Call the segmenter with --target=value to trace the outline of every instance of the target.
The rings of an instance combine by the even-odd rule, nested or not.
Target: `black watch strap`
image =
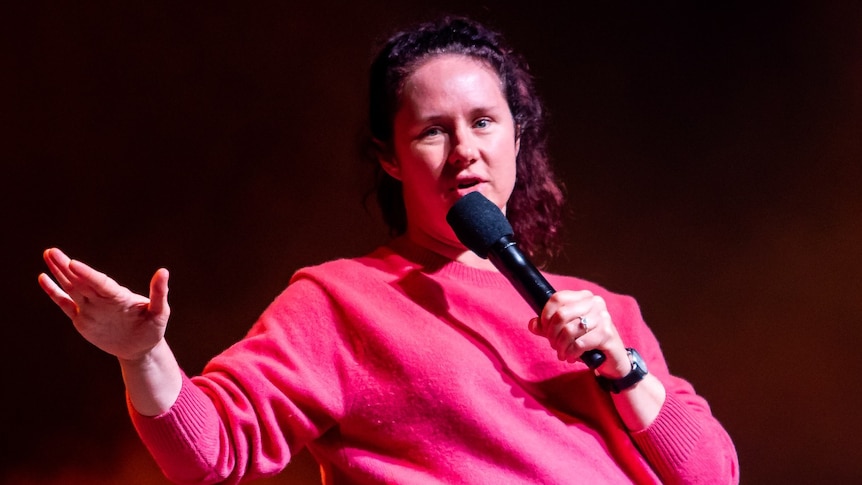
[[[642,380],[648,373],[647,368],[645,363],[635,349],[631,348],[627,348],[628,353],[632,364],[632,370],[625,376],[618,379],[611,379],[601,376],[596,376],[599,386],[606,391],[614,393],[619,393],[633,386]]]

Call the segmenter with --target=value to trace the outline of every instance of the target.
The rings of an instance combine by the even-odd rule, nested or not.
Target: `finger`
[[[588,300],[592,297],[592,293],[586,290],[579,291],[565,290],[554,293],[546,304],[543,310],[542,315],[543,318],[548,319],[561,308],[579,304],[580,303]]]
[[[586,345],[588,341],[586,338],[588,333],[602,324],[588,312],[579,316],[570,317],[564,324],[560,325],[560,331],[558,335],[552,342],[552,346],[557,352],[559,360],[565,360],[571,363],[586,350]]]
[[[106,275],[77,260],[70,260],[68,265],[70,281],[76,285],[78,291],[90,298],[95,297],[110,299],[114,299],[120,296],[123,289],[118,283]]]
[[[576,322],[570,322],[564,326],[564,328],[559,337],[555,342],[554,347],[557,351],[559,361],[560,360],[567,360],[572,352],[572,348],[579,346],[579,337],[583,336],[579,326]]]
[[[160,315],[169,312],[169,307],[167,302],[169,273],[167,269],[162,268],[157,270],[150,282],[150,303],[149,310],[151,314]]]
[[[604,298],[598,295],[594,295],[591,299],[591,306],[590,310],[600,314],[607,313],[607,306]]]
[[[587,334],[583,334],[578,337],[571,340],[562,350],[560,360],[565,360],[569,362],[577,361],[586,351],[595,348],[596,343]]]
[[[69,259],[63,252],[55,248],[48,248],[43,253],[43,258],[50,271],[62,288],[68,292],[72,286],[67,274]]]
[[[583,292],[587,299],[574,301],[569,304],[565,304],[559,307],[555,313],[551,317],[553,324],[563,326],[569,330],[570,335],[582,336],[597,327],[601,326],[606,314],[609,318],[606,308],[606,303],[602,297],[588,292]],[[574,326],[570,325],[574,322]]]
[[[610,313],[606,310],[603,310],[598,313],[590,313],[587,317],[589,324],[589,328],[585,331],[582,330],[579,336],[571,341],[566,349],[566,360],[571,362],[580,358],[585,351],[596,349],[606,352],[614,345],[621,346],[622,344],[618,337],[617,331],[613,323]]]
[[[70,319],[74,319],[78,313],[78,306],[69,296],[66,292],[61,289],[47,274],[43,273],[39,275],[38,280],[39,285],[52,300]]]
[[[554,313],[549,316],[549,328],[548,337],[550,341],[558,345],[565,338],[565,346],[570,339],[580,334],[580,320],[589,310],[589,300],[580,302],[580,300],[559,306]]]
[[[577,325],[577,317],[574,319],[563,319],[559,322],[556,322],[548,337],[552,347],[556,349],[564,349],[572,340],[578,336]]]
[[[531,318],[528,324],[528,327],[531,332],[532,333],[536,335],[542,335],[540,334],[539,323],[539,318],[537,317],[533,317],[535,318]]]

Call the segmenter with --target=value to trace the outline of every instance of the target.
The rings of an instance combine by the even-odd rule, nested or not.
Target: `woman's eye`
[[[423,132],[423,137],[428,137],[440,135],[443,131],[439,128],[434,127],[427,130]]]
[[[488,119],[481,119],[476,121],[474,126],[478,128],[486,128],[491,125],[489,124],[492,122]]]

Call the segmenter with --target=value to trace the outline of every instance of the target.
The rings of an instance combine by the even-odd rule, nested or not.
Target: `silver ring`
[[[588,325],[588,321],[586,317],[582,316],[583,317],[579,317],[580,321],[579,323],[580,327],[585,331],[583,332],[587,332],[591,329]]]

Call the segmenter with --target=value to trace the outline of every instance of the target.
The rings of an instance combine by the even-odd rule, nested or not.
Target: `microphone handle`
[[[541,315],[544,306],[555,291],[544,277],[517,247],[516,243],[507,236],[503,236],[490,250],[488,257],[497,269],[503,273],[518,292],[530,305],[537,315]],[[581,355],[582,361],[593,370],[599,367],[606,359],[605,355],[599,350],[590,350]]]

